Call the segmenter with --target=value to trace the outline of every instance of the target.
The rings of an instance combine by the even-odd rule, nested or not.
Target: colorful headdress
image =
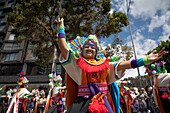
[[[17,91],[17,89],[15,87],[13,90],[12,88],[12,93],[16,93]]]
[[[59,86],[60,84],[59,83],[63,84],[62,83],[62,79],[61,76],[57,74],[57,73],[53,71],[50,75],[49,73],[50,83],[51,83],[55,86]]]
[[[18,85],[23,86],[21,85],[25,86],[28,85],[29,82],[27,78],[25,77],[21,77],[19,80],[19,81]]]
[[[24,87],[28,85],[29,81],[26,77],[23,77],[24,73],[22,70],[19,75],[19,79],[18,84],[20,87]]]
[[[39,95],[45,95],[45,91],[43,90],[42,89],[39,93],[41,94]]]
[[[81,37],[77,36],[75,39],[70,41],[69,45],[72,51],[73,51],[73,55],[77,57],[78,57],[78,53],[79,55],[81,51],[82,50],[84,45],[89,42],[90,39],[96,46],[97,47],[97,51],[96,60],[100,60],[105,58],[106,53],[105,52],[100,45],[98,38],[94,35],[90,35],[87,37],[88,36]]]

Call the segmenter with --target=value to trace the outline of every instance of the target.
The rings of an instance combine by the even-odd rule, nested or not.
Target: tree
[[[14,28],[13,32],[18,40],[22,40],[24,38],[28,39],[32,44],[36,45],[34,50],[34,54],[37,58],[37,63],[41,65],[48,65],[49,62],[53,57],[54,46],[56,46],[59,52],[59,48],[57,42],[57,36],[58,30],[56,29],[56,25],[53,21],[58,17],[56,16],[64,17],[65,21],[66,34],[67,40],[74,39],[77,35],[82,36],[90,34],[95,34],[99,37],[108,37],[112,34],[118,33],[122,31],[121,28],[128,25],[128,21],[126,15],[120,12],[114,11],[111,15],[109,12],[111,9],[111,5],[110,0],[104,0],[100,1],[92,0],[77,0],[63,1],[61,5],[58,0],[20,0],[13,9],[13,12],[9,16],[8,21]]]
[[[115,36],[115,38],[113,42],[111,43],[113,44],[108,45],[105,50],[106,52],[106,57],[114,58],[115,57],[119,57],[123,59],[124,60],[130,60],[131,57],[133,57],[133,55],[132,49],[129,45],[128,47],[126,43],[124,46],[122,39],[121,41],[120,38]]]
[[[151,51],[150,51],[146,54],[149,54],[153,51],[155,50],[160,51],[164,46],[165,48],[165,50],[168,51],[170,50],[170,40],[166,40],[167,41],[161,41],[159,45]],[[170,52],[166,54],[159,60],[157,62],[163,61],[164,60],[166,62],[165,67],[167,70],[169,74],[170,72]],[[169,38],[170,39],[170,35]]]

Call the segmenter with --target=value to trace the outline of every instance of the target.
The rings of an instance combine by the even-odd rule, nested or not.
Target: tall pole
[[[129,12],[131,0],[129,1],[129,5],[128,2],[128,0],[126,0],[127,6],[127,12],[128,20],[129,26],[128,24],[130,33],[132,44],[132,45],[134,53],[135,59],[137,59],[136,53],[135,49],[134,44],[132,33],[130,25],[129,16]],[[137,67],[138,76],[139,78],[140,88],[142,88],[141,76],[140,75],[139,68]]]

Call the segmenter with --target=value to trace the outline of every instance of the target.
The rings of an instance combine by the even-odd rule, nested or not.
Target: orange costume
[[[108,102],[109,102],[111,107],[113,110],[114,112],[114,107],[113,103],[109,90],[108,85],[109,85],[115,81],[118,79],[116,78],[121,78],[124,74],[124,70],[118,71],[117,73],[117,67],[119,63],[109,63],[110,59],[101,58],[101,57],[96,60],[97,59],[92,59],[88,60],[84,59],[80,54],[78,55],[73,51],[71,51],[75,49],[71,48],[73,49],[68,51],[66,59],[64,59],[61,55],[59,59],[61,63],[65,69],[69,76],[68,75],[66,81],[67,89],[67,93],[66,100],[67,108],[69,108],[72,104],[76,98],[77,94],[79,98],[80,97],[85,97],[91,99],[94,95],[98,93],[99,92],[95,90],[97,89],[94,89],[95,94],[93,95],[91,94],[92,90],[88,87],[91,87],[87,84],[95,84],[98,88],[107,98]],[[78,37],[76,38],[80,41],[82,40],[79,40],[84,38],[85,41],[81,43],[88,42],[88,40],[93,40],[97,39],[94,35],[90,35],[87,37]],[[96,42],[99,48],[99,50],[98,52],[101,52],[102,49],[97,40]],[[74,44],[73,40],[71,44]],[[96,54],[99,55],[98,53]]]

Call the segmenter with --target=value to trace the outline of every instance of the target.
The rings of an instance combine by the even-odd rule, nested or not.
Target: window
[[[5,11],[1,14],[4,15],[9,15],[10,11]]]
[[[4,48],[4,50],[16,50],[20,49],[20,42],[19,44],[13,43],[5,43]]]
[[[9,2],[7,6],[8,7],[12,7],[13,3],[14,2]]]
[[[12,46],[12,43],[5,43],[4,48],[4,50],[11,50]]]
[[[35,66],[33,65],[28,65],[27,68],[27,75],[45,75],[46,69],[46,67]]]
[[[18,56],[18,53],[14,53],[10,54],[7,54],[5,58],[5,61],[13,61],[17,60]]]
[[[7,75],[12,75],[17,76],[15,75],[19,74],[22,69],[22,66],[16,65],[18,66],[2,66],[1,70],[0,71],[0,75],[5,76],[3,75],[9,76]]]
[[[2,9],[0,12],[0,15],[2,15]]]
[[[31,51],[30,60],[36,60],[38,58],[34,57],[33,51]]]
[[[57,66],[56,72],[60,75],[61,75],[61,73],[62,69],[60,64],[58,65]]]
[[[0,7],[0,9],[4,8],[4,4],[1,4]]]
[[[3,31],[5,27],[5,25],[1,25],[0,27],[0,31]]]
[[[0,23],[3,23],[5,19],[5,17],[1,18],[0,19]]]
[[[9,39],[10,40],[14,40],[15,38],[15,34],[10,34]]]
[[[0,40],[4,40],[4,36],[0,36]]]

